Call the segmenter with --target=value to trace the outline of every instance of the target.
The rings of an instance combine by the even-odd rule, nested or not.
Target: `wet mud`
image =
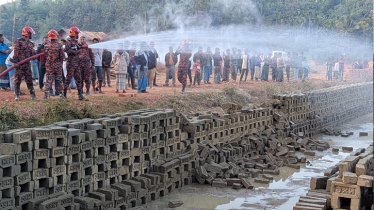
[[[170,194],[156,201],[151,202],[145,206],[146,209],[161,210],[167,208],[168,201],[173,200],[181,200],[184,204],[180,207],[174,209],[179,210],[203,210],[207,209],[228,210],[238,209],[263,210],[289,210],[294,206],[301,195],[305,195],[309,187],[309,182],[311,177],[322,176],[325,170],[339,162],[349,155],[349,152],[344,152],[341,150],[337,153],[332,153],[332,147],[352,146],[355,149],[362,148],[366,148],[373,143],[373,115],[371,114],[359,118],[340,127],[341,131],[353,131],[355,134],[348,137],[322,135],[315,137],[315,139],[330,142],[331,149],[321,152],[316,152],[316,156],[306,156],[309,163],[301,164],[301,169],[295,169],[287,167],[280,168],[280,175],[274,177],[274,182],[267,184],[254,183],[254,179],[249,179],[255,187],[254,191],[245,189],[235,190],[231,188],[218,188],[207,185],[192,184]],[[368,132],[369,136],[359,137],[359,132]]]

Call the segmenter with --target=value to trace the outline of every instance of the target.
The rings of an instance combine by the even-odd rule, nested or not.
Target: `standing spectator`
[[[343,80],[344,72],[344,67],[345,61],[343,55],[342,55],[339,61],[339,75],[341,78],[341,80]],[[365,68],[365,65],[362,66]]]
[[[282,53],[278,53],[277,58],[277,81],[279,82],[283,82],[284,76],[283,77],[284,71],[283,73],[284,65],[284,61],[282,57]]]
[[[49,43],[44,46],[44,55],[46,71],[46,80],[44,94],[45,92],[44,100],[47,100],[49,97],[49,91],[52,86],[54,79],[56,88],[56,92],[58,92],[63,89],[62,76],[62,65],[65,55],[64,56],[64,51],[61,44],[57,42],[58,38],[58,32],[54,30],[50,30],[47,35],[50,41]]]
[[[261,65],[261,61],[259,53],[256,53],[254,59],[254,67],[255,65],[254,73],[254,77],[256,81],[262,80],[261,79],[261,71],[260,69]]]
[[[5,62],[8,56],[11,52],[11,51],[8,45],[4,43],[4,38],[3,34],[0,34],[0,73],[2,73],[5,69],[6,71],[6,66]],[[4,90],[10,87],[9,76],[8,74],[7,74],[0,78],[0,87]]]
[[[32,79],[35,80],[35,85],[38,85],[39,83],[39,76],[38,61],[36,60],[32,60],[30,61],[32,74]]]
[[[15,86],[15,94],[16,96],[15,101],[20,100],[20,85],[23,77],[24,77],[32,99],[35,101],[36,97],[33,85],[31,68],[30,66],[30,62],[27,62],[21,65],[17,65],[17,63],[34,55],[35,55],[35,51],[34,51],[32,42],[29,40],[32,38],[32,34],[35,34],[34,30],[29,26],[25,26],[22,30],[22,38],[18,38],[14,45],[14,53],[12,61],[15,65],[16,73],[14,82]]]
[[[241,75],[242,69],[243,60],[242,59],[242,53],[240,49],[238,49],[238,55],[237,53],[238,57],[238,72],[236,72],[240,75]]]
[[[272,61],[271,63],[272,75],[272,79],[273,83],[275,81],[277,81],[278,74],[276,73],[278,73],[277,68],[277,53],[274,53],[272,59],[271,57]]]
[[[151,41],[150,44],[150,52],[151,50],[153,54],[154,53],[156,58],[155,59],[155,72],[153,80],[153,85],[151,86],[159,86],[156,83],[156,77],[158,73],[157,70],[157,60],[159,57],[159,56],[156,49],[154,48],[154,44],[155,45],[153,41]],[[150,67],[149,69],[151,69]]]
[[[224,65],[223,76],[222,81],[229,82],[230,66],[230,51],[228,48],[226,51],[226,54],[223,54]]]
[[[254,80],[255,68],[255,63],[256,57],[255,59],[256,54],[257,53],[253,52],[251,57],[250,60],[249,66],[251,75],[251,80]]]
[[[291,63],[293,67],[294,71],[294,81],[298,81],[299,75],[299,68],[300,70],[299,61],[299,57],[298,53],[294,52],[292,57],[291,59]]]
[[[191,71],[192,64],[191,60],[188,60],[188,66],[187,75],[189,79],[190,83],[189,82],[189,87],[193,86],[192,85],[192,69]]]
[[[76,27],[74,26],[70,28],[69,33],[69,37],[70,37],[67,41],[65,47],[65,52],[66,52],[68,56],[67,61],[67,74],[66,79],[64,85],[64,97],[66,98],[67,91],[73,76],[74,76],[75,81],[78,91],[78,99],[81,100],[85,100],[84,96],[83,95],[83,87],[81,74],[79,66],[80,64],[79,57],[79,53],[78,36],[80,32],[80,30]]]
[[[249,60],[249,51],[246,49],[244,54],[241,57],[241,61],[242,65],[241,66],[241,71],[240,82],[241,84],[244,75],[245,75],[244,82],[246,82],[248,74]]]
[[[44,79],[46,71],[45,64],[45,60],[44,55],[41,55],[39,58],[38,63],[39,61],[39,87],[41,92],[43,92],[44,83]],[[42,44],[38,46],[37,50],[37,54],[44,52],[44,48],[46,44],[48,44],[49,41],[47,37],[43,37]]]
[[[103,51],[102,58],[103,76],[103,82],[102,87],[105,87],[107,80],[108,87],[111,87],[110,82],[110,71],[112,59],[112,54],[109,50],[105,49]]]
[[[121,90],[124,94],[126,91],[126,79],[128,71],[128,67],[130,62],[130,58],[128,53],[124,50],[124,45],[120,43],[119,45],[119,49],[116,51],[113,59],[114,67],[116,75],[116,93],[120,92],[118,91]]]
[[[216,84],[220,84],[221,80],[221,68],[223,60],[222,56],[220,54],[220,49],[218,48],[215,49],[215,54],[213,56],[214,73],[214,81]]]
[[[291,65],[290,67],[291,58],[291,54],[292,53],[288,52],[286,57],[284,58],[284,62],[286,74],[287,80],[289,83],[290,79],[290,73]]]
[[[86,42],[86,38],[83,36],[80,37],[79,50],[80,69],[82,81],[82,88],[83,86],[83,81],[86,86],[86,96],[90,95],[90,89],[91,83],[90,85],[91,79],[91,74],[93,74],[95,61],[94,55],[92,51],[92,49],[88,48],[88,46]]]
[[[203,49],[201,45],[200,47],[199,45],[198,50],[193,56],[193,60],[192,58],[193,63],[196,63],[196,59],[199,59],[200,61],[200,63],[205,63],[202,49]],[[199,79],[201,80],[202,78],[200,77]],[[200,75],[201,76],[203,74],[200,74]],[[202,70],[204,70],[203,68]],[[204,72],[200,72],[202,73]]]
[[[14,82],[15,72],[14,67],[10,72],[9,70],[8,76],[9,74],[9,79],[10,87],[11,91],[14,91]],[[10,54],[8,56],[5,62],[6,68],[9,68],[14,64],[10,61],[13,59],[14,51],[13,49]]]
[[[331,81],[332,79],[333,66],[334,66],[333,58],[330,56],[327,61],[326,64],[326,77],[328,81]],[[335,68],[334,69],[335,71]]]
[[[136,77],[137,69],[139,68],[135,61],[135,57],[136,47],[136,43],[134,42],[133,41],[131,49],[126,51],[129,54],[130,58],[130,63],[128,69],[128,81],[129,87],[131,83],[131,85],[132,89],[136,89],[135,79]],[[125,41],[125,45],[126,45],[130,43],[127,41]],[[125,47],[127,46],[123,46]]]
[[[157,52],[154,48],[154,43],[152,42],[151,41],[149,49],[147,49],[147,52],[149,56],[148,63],[148,73],[149,85],[150,89],[154,89],[153,85],[157,83],[154,81],[157,69],[156,70],[157,64],[157,58],[159,57]],[[156,84],[155,86],[157,86]]]
[[[204,60],[203,73],[204,71],[204,83],[207,84],[212,84],[209,82],[210,76],[212,73],[212,53],[210,47],[207,47],[207,51],[203,54]]]
[[[193,66],[194,78],[193,84],[195,87],[196,81],[200,87],[200,79],[199,81],[201,70],[200,59],[198,58],[196,58],[196,61]]]
[[[192,53],[189,47],[188,41],[186,40],[185,40],[176,52],[176,55],[180,55],[178,69],[178,80],[182,85],[182,94],[186,93],[185,92],[185,88],[187,84],[187,76],[188,70],[190,67],[190,62],[189,60],[192,55]]]
[[[177,56],[173,51],[173,47],[171,46],[169,46],[169,52],[165,55],[165,59],[166,75],[165,84],[162,86],[169,86],[169,79],[172,79],[172,84],[173,86],[177,85],[174,83],[176,82],[175,77],[175,67],[178,61],[178,57]]]
[[[302,73],[303,71],[302,81],[304,81],[308,79],[309,67],[309,65],[307,59],[304,55],[305,54],[301,53],[301,58],[300,56],[301,61]]]
[[[237,53],[237,49],[235,48],[233,48],[232,51],[233,52],[230,57],[231,70],[232,72],[231,71],[232,80],[236,81],[236,79],[238,71],[238,66],[239,58]]]
[[[92,83],[93,91],[94,95],[96,92],[97,89],[98,91],[98,92],[102,94],[104,93],[101,88],[102,88],[103,82],[103,76],[102,59],[102,50],[96,48],[93,53],[94,55],[94,66],[92,69],[91,79]],[[93,41],[94,44],[99,43],[99,39],[98,38],[94,38]],[[98,87],[96,87],[96,77],[98,80]]]
[[[300,80],[304,79],[303,78],[304,71],[303,67],[304,53],[302,52],[301,51],[298,57],[299,72],[299,76],[298,74]]]
[[[271,58],[271,53],[268,54],[268,55],[264,57],[263,62],[263,66],[261,78],[262,81],[268,81],[268,77],[270,65],[272,61]]]
[[[141,93],[149,93],[145,90],[147,89],[148,81],[148,66],[149,56],[147,51],[148,49],[147,44],[146,42],[142,42],[138,51],[136,51],[135,56],[134,55],[136,63],[140,65],[140,67],[138,71],[138,92]]]

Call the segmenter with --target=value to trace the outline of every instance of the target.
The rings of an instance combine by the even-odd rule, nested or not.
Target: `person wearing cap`
[[[16,96],[15,101],[20,100],[20,85],[23,77],[24,77],[32,99],[35,100],[36,98],[35,91],[33,85],[31,67],[30,62],[26,62],[20,65],[17,63],[23,60],[35,55],[34,46],[30,39],[32,38],[32,34],[35,34],[34,30],[29,26],[25,26],[22,30],[22,38],[17,39],[14,45],[14,52],[13,59],[11,59],[11,62],[14,63],[16,72],[15,75],[14,86],[15,84],[15,94]]]

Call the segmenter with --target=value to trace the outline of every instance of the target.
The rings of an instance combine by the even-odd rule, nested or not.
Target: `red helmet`
[[[78,35],[80,32],[79,28],[75,26],[74,26],[70,28],[69,32],[69,36],[72,37],[78,37]]]
[[[30,38],[31,38],[31,34],[35,34],[35,31],[29,26],[25,26],[22,30],[22,36],[26,36]]]
[[[53,30],[51,30],[48,32],[47,37],[51,40],[58,39],[59,36],[57,31],[52,29]]]

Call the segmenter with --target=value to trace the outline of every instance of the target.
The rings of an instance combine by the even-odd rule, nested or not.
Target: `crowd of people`
[[[80,30],[74,26],[70,28],[68,39],[61,39],[56,30],[50,30],[36,50],[34,43],[30,40],[34,31],[31,27],[27,26],[22,29],[22,37],[16,40],[13,51],[5,44],[3,37],[0,33],[0,73],[13,65],[15,70],[12,70],[7,74],[0,78],[0,87],[4,89],[9,88],[14,91],[16,96],[15,101],[19,100],[21,95],[20,84],[24,77],[32,99],[36,99],[34,85],[39,85],[39,89],[44,92],[44,99],[48,100],[49,96],[59,96],[65,99],[70,88],[76,88],[78,92],[78,99],[83,100],[92,93],[104,94],[102,87],[112,87],[110,77],[111,68],[114,68],[116,79],[115,88],[117,93],[125,93],[130,88],[140,93],[148,93],[147,88],[152,89],[156,86],[157,66],[159,55],[153,42],[141,42],[138,50],[137,43],[124,42],[119,43],[115,52],[105,49],[90,48],[87,43],[86,37],[79,36]],[[214,54],[208,46],[204,52],[202,46],[193,54],[190,43],[186,39],[176,50],[171,45],[164,58],[166,77],[163,86],[168,87],[171,79],[171,86],[176,86],[176,79],[182,84],[182,93],[185,93],[186,87],[193,87],[205,84],[211,84],[211,80],[216,84],[227,82],[245,83],[249,81],[270,81],[279,82],[288,81],[307,80],[310,70],[307,59],[303,52],[297,53],[275,52],[267,54],[256,52],[250,53],[248,49],[243,50],[235,48],[229,49],[221,53],[220,48],[215,48]],[[338,74],[343,77],[344,61],[343,57],[335,64],[331,57],[326,64],[326,78],[331,81],[333,69],[338,68]],[[39,57],[28,62],[21,62],[37,54]],[[100,39],[94,38],[92,43],[99,43]]]

